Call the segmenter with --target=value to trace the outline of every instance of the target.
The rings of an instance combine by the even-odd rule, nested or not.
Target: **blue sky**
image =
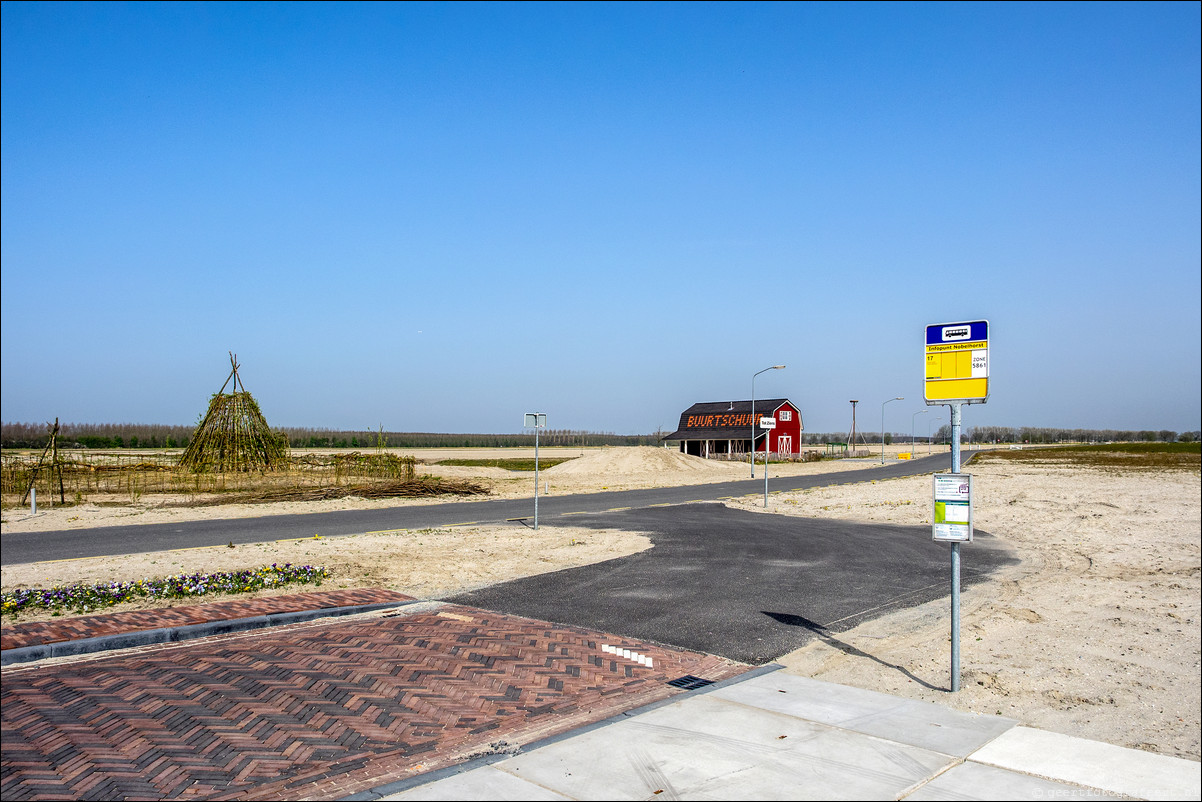
[[[4,3],[2,8],[1,413],[5,421],[193,423],[227,374],[229,349],[238,353],[242,377],[273,425],[424,431],[519,431],[524,411],[546,411],[550,427],[638,433],[671,428],[690,403],[750,397],[752,373],[775,363],[789,366],[757,378],[757,396],[788,396],[802,407],[808,431],[847,431],[851,397],[861,400],[859,428],[879,428],[879,404],[892,396],[885,428],[905,432],[922,405],[925,325],[986,318],[991,322],[991,400],[965,410],[964,425],[1196,430],[1200,427],[1200,193],[1200,4],[935,4],[86,4]]]

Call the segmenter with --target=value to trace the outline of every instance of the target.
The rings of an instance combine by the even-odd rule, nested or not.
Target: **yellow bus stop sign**
[[[983,403],[988,399],[989,353],[988,320],[958,323],[930,325],[926,327],[925,399],[928,404],[945,404],[954,402]]]

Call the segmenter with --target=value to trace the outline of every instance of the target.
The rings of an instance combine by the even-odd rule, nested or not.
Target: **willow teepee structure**
[[[207,412],[180,459],[180,465],[195,472],[234,472],[263,471],[286,467],[288,460],[287,440],[283,435],[272,432],[253,397],[245,388],[240,379],[236,357],[230,352],[231,371],[220,391],[212,396]],[[225,392],[232,380],[233,384],[229,393]]]

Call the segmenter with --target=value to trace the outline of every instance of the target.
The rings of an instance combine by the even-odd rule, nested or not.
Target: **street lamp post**
[[[775,365],[757,372],[753,374],[752,383],[751,414],[751,478],[754,478],[756,430],[755,407],[755,378],[762,373],[772,370],[784,369],[786,365]],[[765,472],[766,470],[766,461],[765,463]]]
[[[538,531],[538,515],[539,459],[539,429],[546,427],[546,413],[526,413],[524,417],[524,426],[527,428],[533,428],[535,433],[535,476],[534,499],[534,529]]]
[[[912,414],[912,441],[911,456],[913,459],[916,449],[915,420],[918,415],[925,414],[929,412],[928,408]]]
[[[881,464],[884,465],[885,461],[884,453],[885,437],[884,423],[885,419],[885,405],[890,402],[904,400],[904,397],[895,397],[882,403],[881,444]]]
[[[848,440],[847,449],[847,456],[854,456],[854,446],[856,423],[856,405],[860,402],[857,400],[850,400],[853,416],[851,429]]]

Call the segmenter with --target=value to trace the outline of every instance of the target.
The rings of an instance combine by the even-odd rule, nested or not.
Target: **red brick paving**
[[[375,588],[332,591],[322,591],[153,609],[67,618],[53,621],[18,624],[0,629],[0,646],[3,650],[138,631],[198,624],[271,614],[413,600],[411,596],[393,591]]]
[[[2,673],[0,792],[4,800],[65,798],[336,799],[434,769],[504,746],[522,745],[682,692],[665,683],[686,674],[718,681],[749,668],[714,656],[671,649],[585,630],[464,607],[446,606],[435,612],[397,612],[354,619],[330,619],[80,661],[24,665]],[[653,669],[601,652],[602,643],[616,644],[653,657]]]

